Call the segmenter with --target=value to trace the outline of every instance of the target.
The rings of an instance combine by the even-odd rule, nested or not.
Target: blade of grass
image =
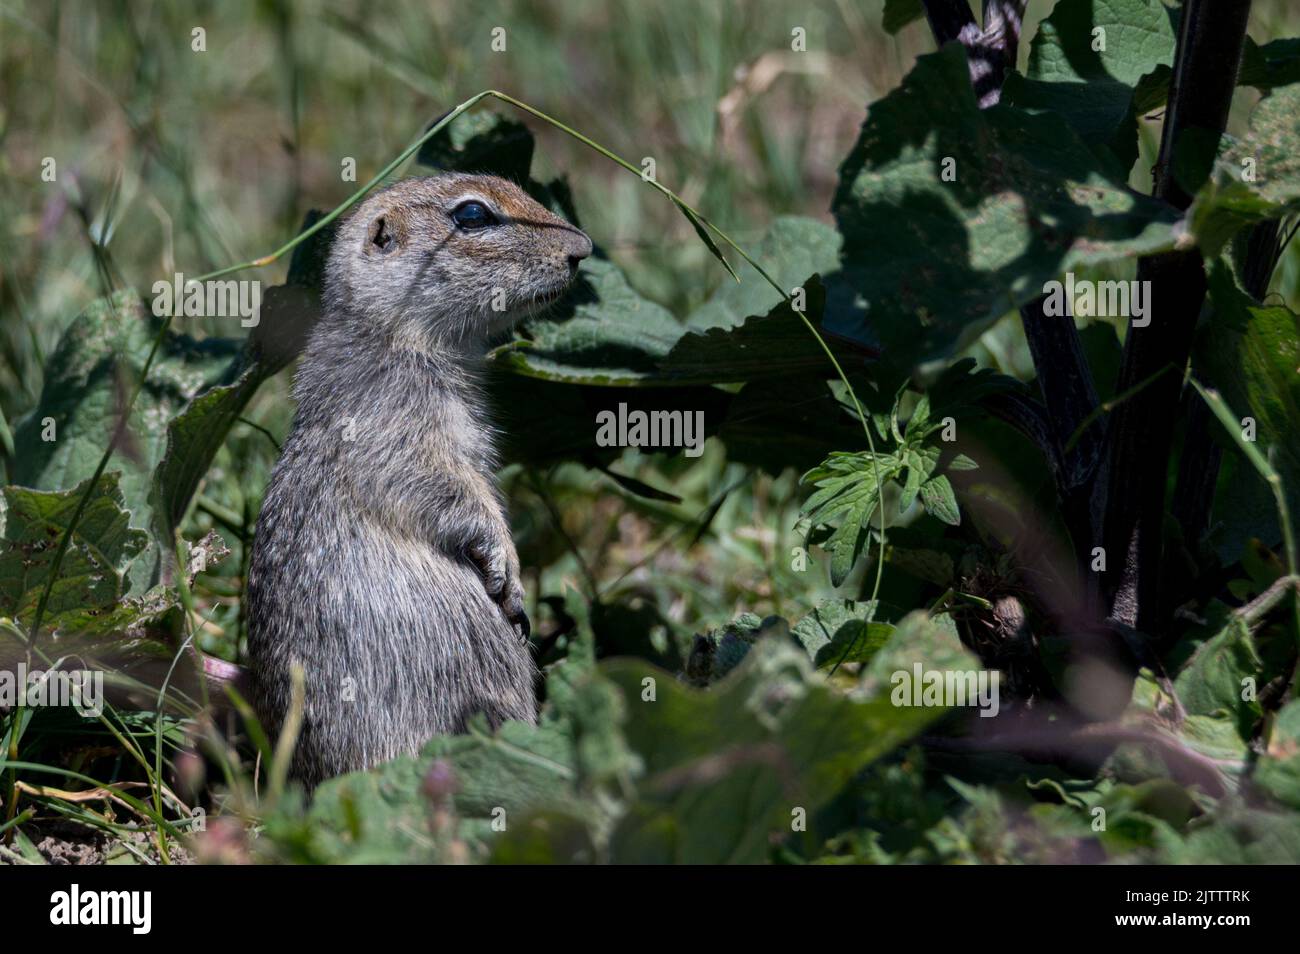
[[[1193,378],[1188,379],[1203,399],[1246,458],[1267,483],[1275,499],[1284,545],[1289,576],[1295,577],[1297,573],[1297,549],[1291,516],[1280,475],[1255,442],[1246,440],[1242,434],[1240,418],[1236,417],[1220,394],[1214,389],[1206,388]],[[1297,632],[1297,648],[1300,649],[1300,594],[1292,589],[1292,609]],[[1300,690],[1300,667],[1297,667],[1292,686],[1292,695]]]

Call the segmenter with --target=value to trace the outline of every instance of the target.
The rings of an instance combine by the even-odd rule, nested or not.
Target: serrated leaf
[[[42,621],[43,628],[61,628],[112,609],[126,589],[125,576],[132,561],[145,549],[149,538],[146,532],[130,527],[117,472],[107,472],[96,483],[66,551]],[[82,496],[90,486],[88,480],[67,491],[44,491],[12,486],[3,489],[6,506],[4,536],[0,543],[0,613],[30,625],[43,590],[48,582],[59,543]]]
[[[756,644],[743,665],[728,678],[707,690],[692,689],[634,660],[614,660],[602,670],[621,690],[628,714],[625,730],[629,747],[639,755],[645,768],[637,802],[619,822],[610,843],[613,859],[626,862],[751,863],[765,859],[773,833],[789,831],[792,798],[811,815],[837,795],[862,767],[897,747],[942,713],[942,709],[892,706],[887,687],[852,699],[828,687],[800,650],[775,639]],[[930,661],[929,622],[920,616],[906,621],[892,639],[910,656]],[[653,678],[657,687],[655,702],[644,701],[645,679]]]
[[[899,514],[905,513],[915,500],[923,483],[929,479],[939,461],[939,449],[934,447],[922,447],[920,448],[908,448],[905,452],[904,461],[907,468],[907,475],[899,502]]]
[[[917,438],[930,423],[930,398],[928,393],[923,393],[907,423],[904,433],[904,438]]]
[[[893,458],[862,452],[832,454],[817,468],[804,475],[803,482],[817,488],[804,504],[801,512],[809,521],[810,529],[822,525],[838,524],[822,546],[831,556],[830,572],[833,586],[841,585],[863,553],[870,537],[868,523],[878,500],[878,489],[897,474],[901,465]],[[875,463],[881,461],[878,481]]]
[[[955,526],[960,525],[960,515],[955,495],[948,479],[941,474],[921,485],[920,492],[921,500],[927,512],[945,523]]]
[[[134,293],[124,291],[93,304],[70,324],[46,365],[44,386],[37,407],[17,425],[13,483],[45,490],[66,489],[92,476],[112,437],[129,394],[135,387],[161,324]],[[133,528],[152,530],[149,500],[153,469],[164,453],[165,425],[196,394],[231,375],[238,366],[240,342],[224,339],[197,341],[173,330],[167,333],[151,367],[149,379],[135,403],[125,435],[119,443],[113,464],[121,472],[120,493]],[[151,545],[151,556],[135,562],[130,574],[131,592],[144,592],[157,578],[158,549]],[[46,419],[53,420],[55,440],[46,440]]]

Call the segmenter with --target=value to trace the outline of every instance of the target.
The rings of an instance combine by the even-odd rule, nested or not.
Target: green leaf
[[[899,502],[899,514],[905,513],[915,500],[923,484],[928,481],[937,466],[940,452],[936,447],[909,448],[904,451],[904,459],[907,469],[907,475]]]
[[[12,479],[15,484],[46,490],[65,489],[92,476],[110,441],[129,395],[135,387],[161,324],[132,292],[120,292],[92,305],[69,326],[46,366],[44,387],[37,407],[20,422],[15,433],[16,453]],[[196,340],[170,330],[163,340],[116,452],[115,466],[121,470],[120,494],[133,528],[152,530],[149,497],[153,469],[163,455],[166,423],[195,395],[227,377],[236,366],[240,343],[225,339]],[[129,578],[132,592],[143,592],[157,577],[159,550],[152,544],[149,558],[136,561]],[[47,439],[47,420],[52,420],[54,440]]]
[[[152,503],[160,539],[169,540],[181,522],[198,487],[234,423],[264,379],[257,367],[251,367],[234,384],[218,386],[197,397],[178,415],[168,422],[166,429],[166,450],[155,471]]]
[[[803,475],[802,482],[817,488],[803,505],[802,514],[809,520],[810,528],[839,524],[822,546],[831,556],[831,579],[834,587],[842,584],[863,552],[870,535],[868,523],[878,500],[878,488],[897,475],[901,466],[894,458],[865,452],[851,453],[835,452],[820,466]],[[881,471],[877,480],[877,460]]]
[[[1258,701],[1242,699],[1246,678],[1258,683],[1263,665],[1246,622],[1238,615],[1232,614],[1222,629],[1199,647],[1175,680],[1175,690],[1188,714],[1216,717],[1230,715],[1241,738],[1250,739],[1253,725],[1263,713]]]
[[[904,432],[904,436],[913,440],[918,439],[930,423],[930,399],[928,393],[922,393],[908,421]]]
[[[789,636],[789,626],[783,618],[776,615],[762,618],[752,613],[743,613],[725,626],[695,637],[685,667],[684,676],[691,685],[702,686],[709,685],[724,677],[743,662],[753,645],[761,638],[772,635]]]
[[[638,798],[619,821],[611,841],[612,860],[625,862],[752,863],[766,859],[771,839],[789,833],[793,809],[802,808],[809,817],[830,801],[862,768],[916,734],[941,713],[943,709],[891,705],[887,685],[853,699],[834,690],[815,674],[803,652],[780,640],[759,641],[740,668],[710,690],[689,689],[666,674],[631,660],[612,660],[603,671],[621,690],[628,715],[625,730],[630,748],[642,758],[644,775],[637,785]],[[918,614],[903,622],[893,640],[908,657],[930,662],[934,624]],[[645,679],[654,679],[654,699],[646,699]],[[953,656],[942,651],[938,657],[951,663]]]
[[[149,536],[143,531],[130,527],[117,472],[107,472],[96,483],[64,557],[45,612],[43,628],[84,627],[88,618],[112,610],[126,589],[125,577],[132,561],[145,549]],[[59,543],[84,492],[89,488],[88,480],[67,491],[44,491],[12,486],[4,488],[5,512],[4,536],[0,544],[0,613],[29,625],[48,580]]]
[[[889,641],[896,629],[892,624],[874,621],[874,603],[846,600],[826,600],[793,626],[793,633],[818,668],[827,668],[843,662],[867,663],[875,653]]]
[[[1032,115],[1003,103],[981,112],[971,90],[965,53],[952,43],[939,53],[922,56],[899,88],[873,105],[842,171],[832,208],[844,237],[842,273],[828,277],[827,329],[855,340],[883,347],[885,359],[900,366],[931,363],[960,350],[1007,312],[1041,294],[1045,283],[1066,270],[1136,257],[1173,247],[1176,214],[1165,203],[1133,193],[1112,166],[1099,160],[1062,118],[1050,113]],[[943,169],[952,168],[956,180],[944,182]]]
[[[573,384],[631,386],[654,382],[659,362],[667,356],[683,332],[681,326],[669,311],[635,293],[620,269],[606,259],[595,257],[583,260],[575,286],[565,298],[556,317],[535,319],[527,327],[532,341],[513,343],[495,350],[490,356],[495,364],[519,374]]]
[[[1239,85],[1251,86],[1264,91],[1300,82],[1300,38],[1277,39],[1263,45],[1257,44],[1247,36],[1243,53],[1243,60],[1238,80]]]
[[[492,828],[493,809],[503,809],[510,824],[530,812],[574,800],[575,757],[568,727],[556,722],[533,726],[510,722],[492,734],[481,718],[472,720],[466,735],[434,737],[417,758],[401,757],[368,772],[355,772],[324,782],[315,792],[309,810],[289,799],[264,819],[272,858],[313,863],[380,863],[446,861],[452,858],[438,853],[449,848],[434,841],[429,831],[429,816],[434,806],[421,790],[433,767],[446,782],[458,822],[455,833],[472,858],[485,856],[497,834]]]
[[[955,526],[960,525],[960,514],[954,492],[946,476],[938,475],[920,486],[920,497],[927,512],[945,523]]]
[[[1208,258],[1214,258],[1238,230],[1249,224],[1300,211],[1300,129],[1295,119],[1300,113],[1300,82],[1273,91],[1259,102],[1251,116],[1248,131],[1241,140],[1223,142],[1222,152],[1209,176],[1200,187],[1187,214],[1187,231]],[[1193,149],[1201,144],[1192,140],[1186,147]]]
[[[926,392],[930,407],[929,418],[933,425],[929,432],[942,426],[944,416],[972,416],[985,414],[980,403],[993,394],[1027,391],[1024,384],[1016,379],[988,368],[976,368],[976,359],[965,357],[950,364]]]
[[[693,227],[697,235],[710,251],[718,260],[737,283],[741,280],[713,238],[709,228],[699,216],[677,199],[673,198],[673,203]]]
[[[935,523],[921,521],[905,527],[894,527],[889,530],[889,545],[887,549],[887,558],[891,566],[896,566],[905,572],[943,588],[951,586],[955,579],[955,572],[962,555],[962,547],[956,543],[945,539]]]
[[[1292,701],[1281,709],[1273,723],[1267,745],[1257,765],[1254,776],[1255,783],[1279,801],[1295,809],[1300,809],[1300,701]]]
[[[882,26],[887,34],[896,35],[903,27],[924,17],[925,13],[921,0],[885,0],[882,21]]]
[[[811,218],[788,216],[774,218],[763,238],[752,251],[754,259],[762,264],[786,295],[808,282],[812,276],[825,274],[838,268],[841,238],[836,228]],[[737,265],[740,282],[723,282],[708,300],[690,314],[686,325],[693,330],[736,327],[752,317],[767,314],[780,306],[786,299],[750,265],[743,261]],[[820,315],[820,309],[814,310],[811,305],[804,311],[812,317]]]
[[[730,404],[716,434],[726,447],[728,459],[760,466],[770,474],[779,475],[789,467],[802,471],[823,460],[838,447],[852,446],[862,440],[861,426],[833,396],[823,377],[812,374],[781,381],[756,381],[745,385]]]
[[[702,332],[687,332],[660,363],[660,378],[683,383],[727,383],[819,373],[824,378],[833,376],[834,369],[825,351],[788,300],[779,300],[768,313],[748,317],[736,326],[711,328]],[[815,274],[805,282],[806,301],[804,313],[816,328],[820,323],[826,294],[820,279]],[[838,354],[842,365],[851,363],[856,356],[842,348]]]
[[[462,114],[423,145],[416,155],[416,163],[428,167],[434,171],[467,172],[495,175],[527,186],[534,150],[534,137],[524,124],[492,112],[481,111]]]
[[[978,660],[962,645],[952,618],[946,614],[932,616],[919,610],[909,614],[898,623],[895,635],[873,658],[862,678],[861,691],[873,695],[886,693],[895,681],[895,674],[899,672],[912,672],[918,663],[924,671],[953,671],[976,670],[980,668]]]
[[[1158,0],[1060,0],[1041,24],[1031,44],[1026,76],[1010,75],[1004,87],[1004,102],[1029,110],[1050,110],[1063,117],[1085,142],[1096,149],[1108,149],[1126,172],[1137,158],[1137,108],[1153,109],[1154,89],[1144,88],[1142,104],[1135,103],[1138,87],[1158,66],[1171,67],[1175,51],[1178,13]]]

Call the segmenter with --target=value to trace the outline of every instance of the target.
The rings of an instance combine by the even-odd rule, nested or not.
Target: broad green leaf
[[[1200,187],[1187,214],[1187,231],[1208,258],[1213,258],[1238,230],[1249,224],[1300,211],[1300,127],[1295,120],[1300,111],[1300,82],[1274,90],[1261,100],[1251,115],[1248,132],[1240,140],[1226,141],[1212,172]]]
[[[823,460],[837,448],[861,443],[862,435],[861,425],[840,402],[835,400],[821,375],[806,375],[801,377],[778,381],[755,381],[745,385],[729,404],[717,433],[726,448],[727,459],[756,465],[777,476],[789,467],[801,471]]]
[[[925,396],[929,401],[927,434],[941,428],[945,417],[962,418],[986,413],[981,406],[982,401],[994,394],[1013,391],[1025,392],[1025,385],[1016,379],[988,368],[977,368],[975,359],[967,357],[960,359],[949,365],[927,391]]]
[[[895,628],[892,624],[873,621],[874,612],[873,603],[844,600],[826,600],[795,624],[793,633],[818,668],[827,668],[842,662],[867,662],[892,637]]]
[[[492,112],[481,111],[462,114],[422,146],[416,156],[416,163],[434,171],[469,172],[495,175],[526,186],[529,182],[529,176],[534,150],[534,137],[524,124]]]
[[[1238,615],[1232,614],[1223,628],[1199,647],[1175,680],[1175,690],[1188,714],[1207,716],[1230,715],[1242,739],[1249,739],[1253,725],[1263,712],[1255,699],[1243,699],[1247,679],[1258,685],[1263,666],[1246,622]]]
[[[1240,85],[1252,86],[1264,91],[1300,82],[1300,38],[1276,39],[1260,46],[1247,36],[1243,53],[1243,59],[1238,81]]]
[[[1161,840],[1158,853],[1152,860],[1162,864],[1181,865],[1293,865],[1300,862],[1300,820],[1294,812],[1282,813],[1270,812],[1255,806],[1236,803],[1209,815],[1188,833],[1185,839],[1166,837]]]
[[[498,833],[492,830],[493,809],[503,809],[509,825],[530,811],[573,802],[576,772],[571,734],[566,726],[555,723],[532,726],[511,722],[492,733],[481,719],[475,719],[465,735],[434,737],[417,758],[403,756],[367,772],[354,772],[326,782],[317,789],[309,809],[289,800],[264,819],[271,858],[312,863],[376,863],[453,861],[451,839],[437,840],[429,826],[434,804],[424,790],[426,779],[434,768],[446,784],[457,823],[453,833],[467,853],[466,860],[484,857]]]
[[[19,423],[15,435],[16,453],[12,480],[14,484],[46,490],[66,489],[91,476],[111,439],[130,394],[135,387],[160,325],[141,299],[129,292],[120,292],[91,306],[69,326],[46,366],[44,387],[36,408]],[[113,467],[121,471],[120,493],[133,528],[152,530],[148,500],[153,469],[164,453],[166,423],[196,394],[227,377],[235,366],[240,343],[225,339],[210,339],[200,342],[180,332],[184,319],[175,319],[153,362],[147,383],[137,399],[125,435],[118,444]],[[140,593],[156,580],[159,552],[153,545],[148,558],[137,561],[130,571],[130,591]]]
[[[1027,110],[1050,110],[1063,117],[1088,145],[1108,149],[1125,173],[1137,158],[1136,93],[1138,85],[1159,66],[1172,66],[1176,42],[1177,11],[1156,0],[1060,0],[1041,24],[1031,44],[1026,76],[1011,74],[1004,87],[1004,101]],[[1152,91],[1144,92],[1143,110],[1151,108]]]
[[[723,627],[695,637],[685,666],[684,675],[687,681],[696,686],[706,686],[724,677],[743,662],[753,645],[761,638],[768,636],[789,637],[789,626],[781,616],[761,618],[754,613],[743,613]]]
[[[612,860],[693,863],[753,863],[766,859],[772,837],[789,833],[793,810],[801,808],[810,816],[833,797],[866,765],[907,740],[942,713],[943,709],[892,705],[887,684],[858,698],[845,697],[816,676],[803,651],[777,639],[758,642],[738,670],[709,690],[694,690],[635,661],[615,660],[603,671],[622,691],[628,715],[625,729],[629,745],[643,759],[644,775],[637,785],[638,799],[617,824],[611,843]],[[900,653],[929,665],[935,654],[935,624],[919,615],[906,619],[892,639]],[[935,667],[971,657],[940,651]],[[655,679],[655,696],[648,702],[644,689],[646,678]]]
[[[72,537],[53,587],[42,624],[43,628],[76,629],[86,626],[91,617],[110,612],[125,593],[127,569],[148,544],[148,534],[130,526],[117,472],[107,472],[98,480]],[[4,488],[5,510],[4,536],[0,543],[0,613],[29,626],[49,578],[59,543],[82,496],[90,484],[88,480],[67,491],[44,491],[12,486]]]
[[[794,288],[806,285],[812,276],[825,274],[838,268],[841,238],[836,228],[811,218],[790,216],[775,218],[763,238],[753,249],[746,249],[768,272],[786,294],[792,294]],[[754,316],[765,315],[782,304],[784,298],[749,263],[741,261],[737,266],[740,282],[723,282],[709,300],[690,314],[686,325],[693,330],[736,327]],[[804,312],[812,316],[819,315],[820,311],[809,306]]]
[[[737,326],[711,328],[701,332],[686,332],[660,363],[660,378],[687,383],[726,383],[817,374],[826,379],[835,374],[834,367],[822,346],[788,301],[780,300],[767,313],[750,316]],[[825,296],[821,280],[815,275],[806,281],[804,313],[816,328],[820,325]],[[862,361],[862,356],[828,342],[842,366],[850,368]]]
[[[166,425],[166,450],[155,471],[152,504],[160,538],[168,541],[184,517],[189,504],[231,428],[264,378],[258,367],[249,367],[234,384],[217,386],[196,397],[184,410]]]
[[[897,688],[895,676],[900,672],[913,673],[916,665],[920,664],[923,671],[956,671],[980,669],[978,659],[962,645],[953,619],[947,614],[931,616],[920,609],[909,614],[897,624],[896,633],[873,658],[862,676],[861,691],[871,696],[889,695],[892,688]]]
[[[1112,167],[1100,161],[1063,119],[1051,113],[1031,114],[1003,103],[981,112],[971,90],[964,50],[954,44],[919,59],[900,87],[872,106],[855,145],[843,166],[833,209],[844,238],[841,272],[828,277],[827,329],[883,349],[885,359],[896,365],[928,364],[960,350],[1007,312],[1041,294],[1045,283],[1067,270],[1121,260],[1173,248],[1176,214],[1165,203],[1133,193]]]
[[[1254,780],[1263,789],[1279,801],[1300,811],[1300,701],[1291,701],[1278,712],[1272,725],[1267,745],[1255,769]]]
[[[962,554],[962,547],[958,544],[943,538],[939,525],[932,522],[920,521],[908,526],[891,528],[888,533],[887,558],[891,566],[896,566],[905,572],[944,588],[950,587],[954,583],[956,568]]]
[[[669,311],[637,294],[617,267],[607,260],[593,256],[580,265],[578,281],[562,303],[557,317],[534,319],[528,326],[529,341],[518,341],[495,350],[490,356],[495,364],[519,374],[574,384],[633,386],[654,381],[658,363],[668,355],[682,333],[682,327]]]

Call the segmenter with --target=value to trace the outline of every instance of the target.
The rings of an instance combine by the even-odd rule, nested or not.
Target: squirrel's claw
[[[512,546],[508,549],[503,547],[470,546],[468,555],[482,577],[485,589],[490,598],[500,606],[506,618],[511,625],[519,628],[522,638],[527,641],[531,633],[531,625],[524,608],[524,592]]]

